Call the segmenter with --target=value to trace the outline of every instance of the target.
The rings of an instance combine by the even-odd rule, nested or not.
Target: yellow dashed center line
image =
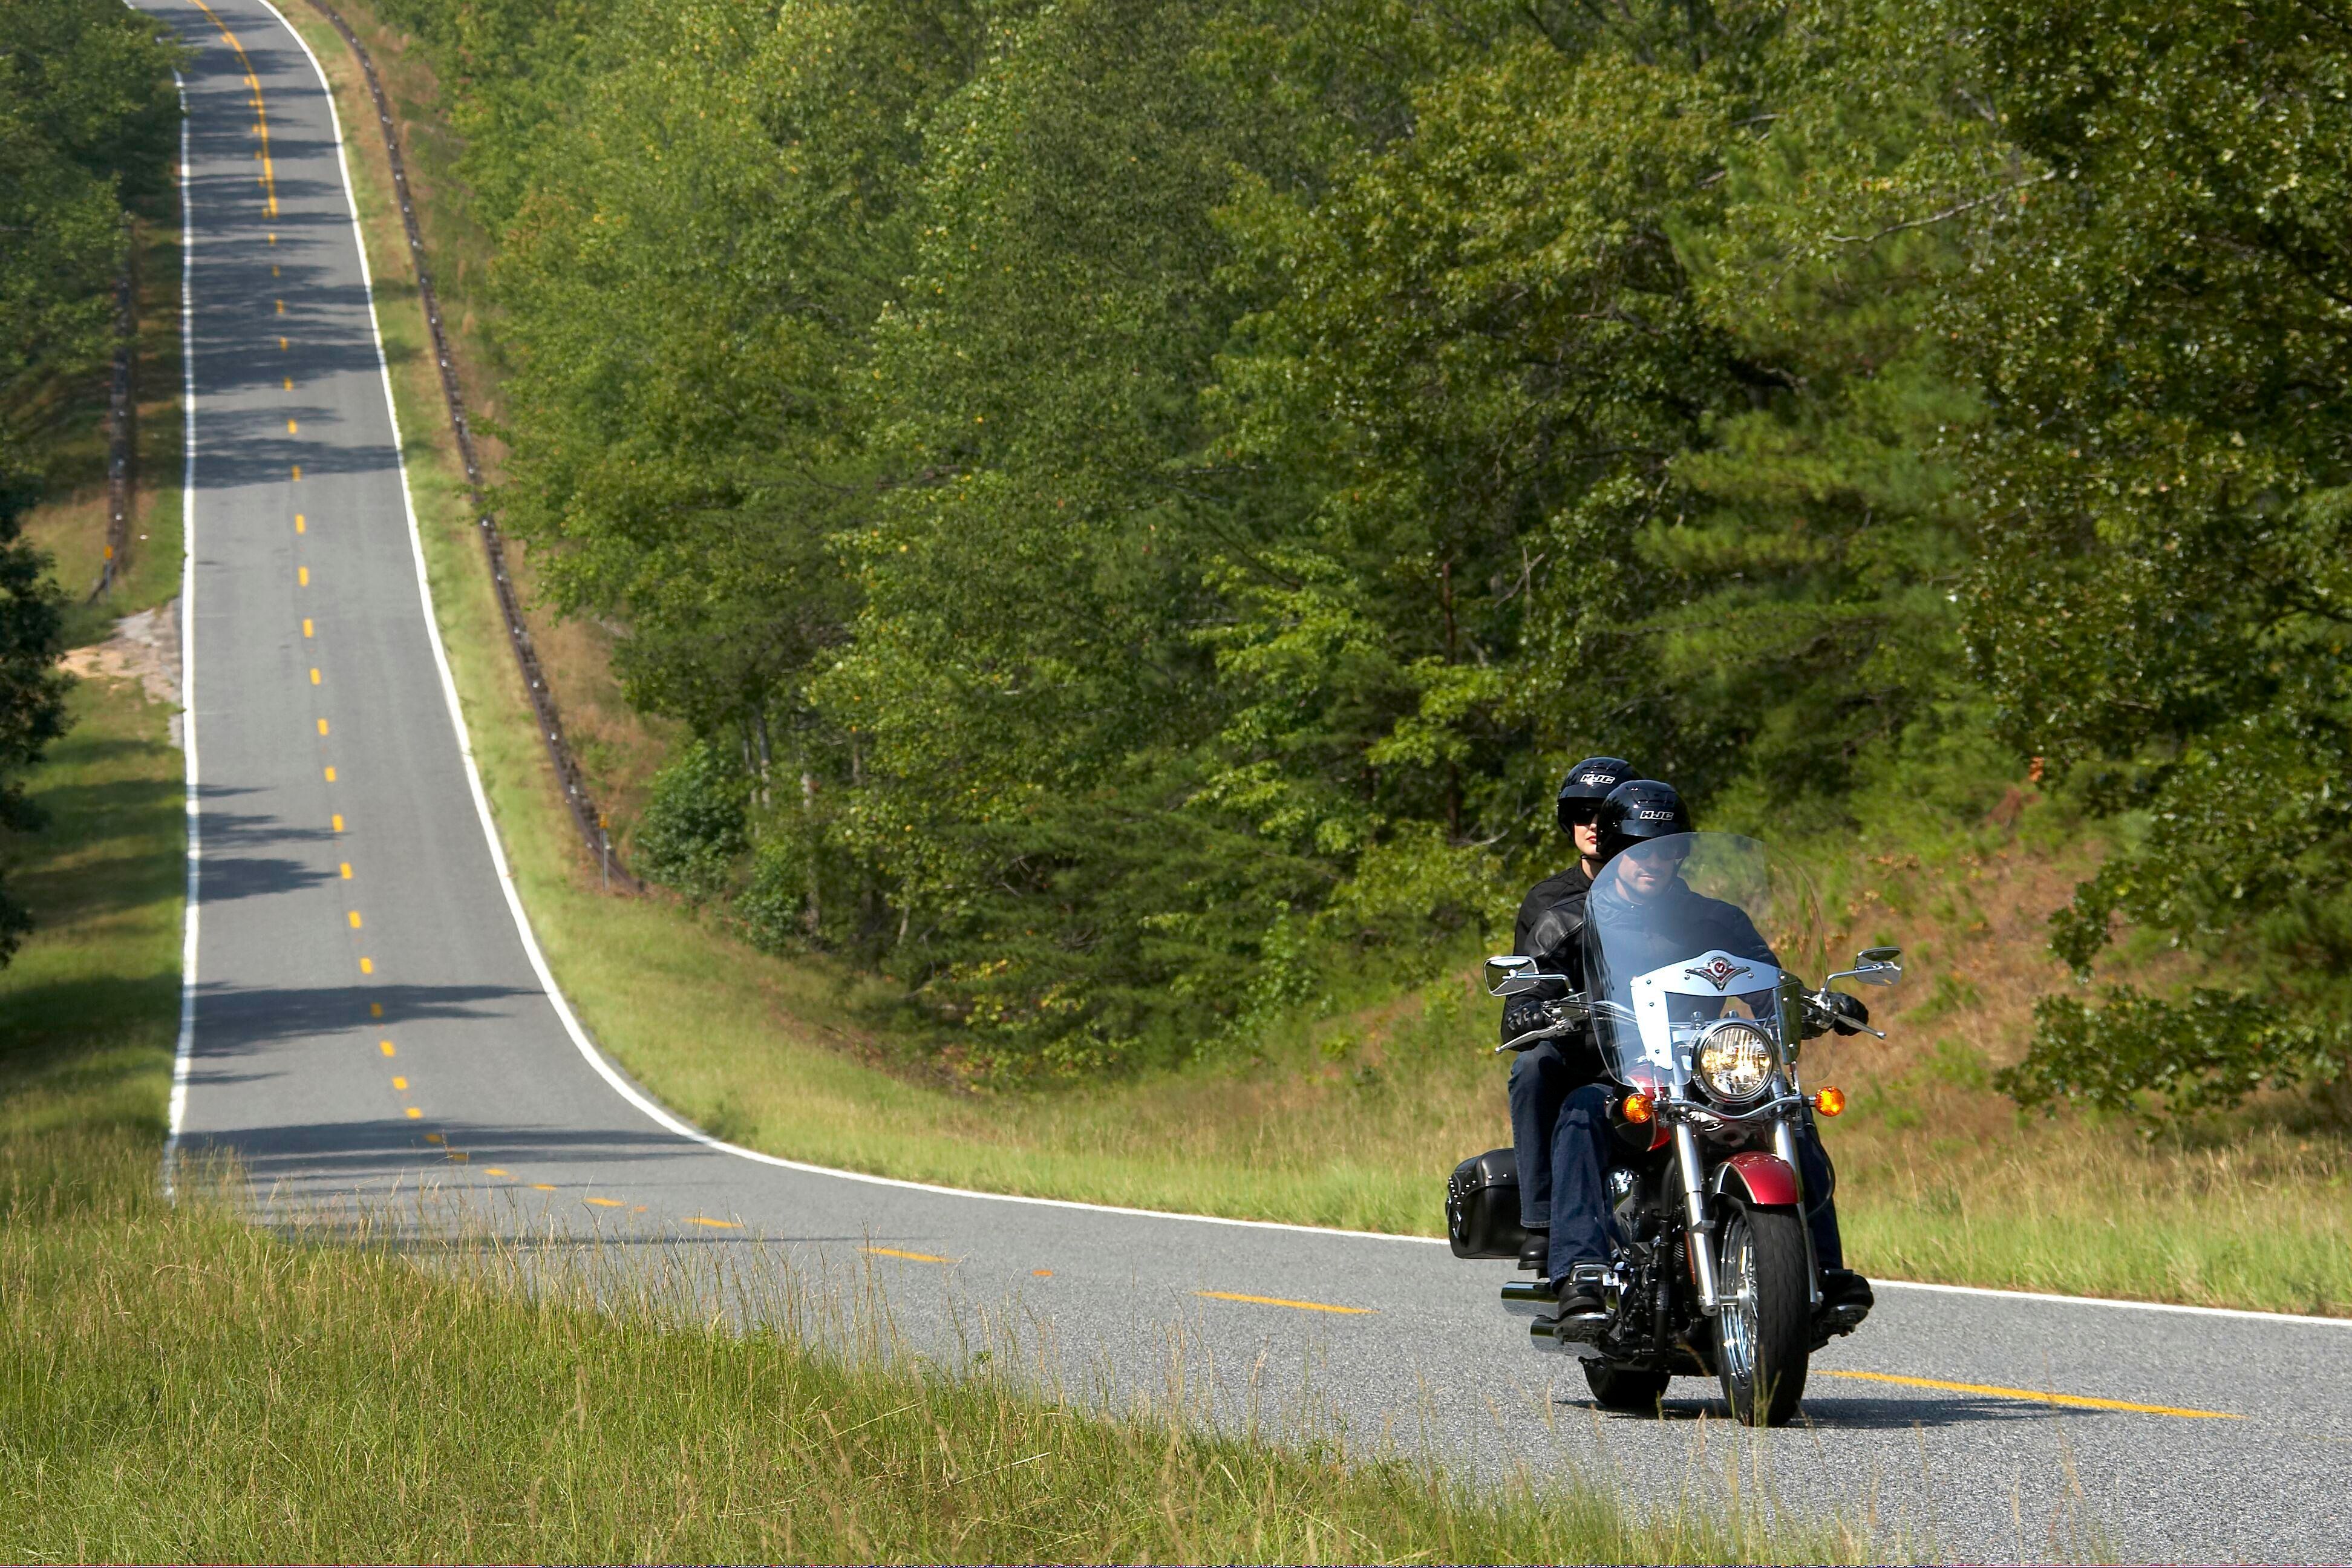
[[[1294,1310],[1348,1315],[1367,1315],[1375,1313],[1378,1310],[1365,1308],[1212,1290],[1194,1291],[1196,1296],[1218,1300],[1280,1307]]]
[[[298,570],[298,585],[308,586],[310,582],[310,575],[307,566],[299,566]]]
[[[349,862],[340,863],[340,875],[341,879],[349,880],[352,879],[352,870]]]
[[[605,1208],[617,1208],[625,1206],[622,1201],[592,1196],[583,1198],[584,1204]]]
[[[344,823],[341,816],[338,814],[331,816],[331,830],[337,833],[342,832],[344,828]],[[376,1016],[381,1016],[379,1012]]]
[[[323,737],[330,733],[328,720],[321,718],[317,721],[318,733]]]
[[[396,1057],[396,1050],[393,1042],[387,1039],[379,1041],[380,1053],[388,1059]]]
[[[371,1003],[370,1007],[371,1017],[379,1018],[383,1016],[383,1006],[381,1003]],[[341,820],[338,816],[336,820],[336,826],[340,831]]]
[[[360,967],[362,973],[372,974],[373,967],[371,957],[362,956],[359,962]]]
[[[946,1264],[961,1261],[955,1258],[879,1247],[864,1247],[859,1249],[866,1254],[935,1264]]]
[[[335,767],[328,766],[323,770],[326,782],[331,783],[335,782],[337,776]]]
[[[741,1228],[740,1222],[724,1221],[699,1215],[685,1216],[686,1222],[712,1228]]]
[[[291,467],[291,479],[298,482],[301,479],[301,467],[298,464]]]
[[[2165,1406],[1993,1385],[1984,1385],[1859,1371],[1816,1369],[1830,1376],[2047,1404],[2069,1407],[2113,1410],[2187,1418],[2221,1419],[2244,1419],[2243,1415],[2198,1409]]]
[[[553,1192],[559,1190],[554,1184],[534,1183],[530,1184],[535,1189],[545,1192]]]
[[[405,1077],[395,1076],[392,1080],[393,1086],[395,1089],[404,1091],[408,1086]]]
[[[289,435],[298,433],[299,429],[297,421],[289,417],[287,423]]]
[[[310,618],[304,618],[302,622],[303,635],[305,638],[310,638],[314,637],[314,624]],[[298,531],[300,525],[299,519],[298,519]]]
[[[485,1173],[502,1177],[509,1176],[510,1173],[500,1167],[484,1167]]]
[[[436,1144],[445,1144],[444,1135],[437,1133],[428,1133],[425,1135],[425,1142]]]
[[[355,910],[348,912],[349,923],[352,929],[361,929],[362,922],[361,913]]]
[[[320,669],[313,666],[310,670],[310,681],[314,686],[321,685],[321,677]]]
[[[411,1120],[421,1119],[422,1115],[421,1110],[413,1106],[404,1108],[404,1114]]]
[[[298,534],[305,533],[307,528],[306,520],[303,515],[298,514],[295,521],[295,527]]]

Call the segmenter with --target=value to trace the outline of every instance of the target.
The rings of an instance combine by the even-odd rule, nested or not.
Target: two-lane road
[[[1736,1464],[1802,1514],[1835,1508],[1970,1557],[2117,1552],[2160,1558],[2351,1559],[2352,1329],[2340,1325],[1889,1287],[1865,1331],[1823,1353],[1801,1428],[1751,1436],[1722,1425],[1705,1384],[1679,1382],[1665,1421],[1595,1415],[1572,1362],[1536,1348],[1493,1300],[1503,1266],[1460,1264],[1433,1244],[989,1197],[847,1176],[748,1156],[691,1134],[633,1091],[590,1049],[551,985],[502,874],[431,617],[336,123],[314,62],[264,0],[140,0],[187,40],[193,430],[185,644],[197,895],[190,1019],[174,1110],[182,1147],[232,1146],[271,1189],[293,1200],[431,1187],[524,1205],[543,1223],[731,1248],[755,1268],[773,1257],[877,1269],[912,1336],[942,1333],[947,1299],[1017,1305],[1068,1357],[1138,1390],[1162,1387],[1171,1331],[1234,1409],[1255,1388],[1275,1406],[1310,1383],[1356,1435],[1428,1444],[1465,1463],[1612,1472],[1642,1496],[1711,1495]]]

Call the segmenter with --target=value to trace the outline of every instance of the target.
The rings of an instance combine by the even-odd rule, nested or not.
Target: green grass
[[[39,834],[0,834],[10,865],[10,886],[33,912],[37,930],[0,978],[0,1137],[97,1125],[161,1145],[178,1009],[184,841],[183,762],[166,734],[169,709],[145,700],[130,682],[82,682],[68,700],[72,727],[32,776],[31,797],[49,819]]]
[[[1407,1233],[1437,1232],[1444,1174],[1460,1157],[1507,1141],[1502,1065],[1488,1055],[1495,1007],[1462,974],[1401,994],[1370,981],[1219,1060],[1090,1089],[977,1096],[925,1078],[903,1046],[863,1030],[865,984],[824,964],[761,955],[668,900],[609,898],[570,834],[505,645],[452,459],[400,235],[385,202],[381,144],[370,133],[356,140],[352,158],[443,636],[509,859],[558,980],[602,1046],[677,1113],[728,1139],[792,1158],[991,1190]],[[2062,820],[2029,813],[2016,832],[1954,828],[1929,864],[1841,867],[1825,889],[1846,940],[1901,942],[1916,965],[1892,1044],[1827,1052],[1818,1068],[1854,1091],[1855,1112],[1825,1134],[1843,1172],[1840,1199],[1857,1267],[1885,1276],[2299,1311],[2352,1312],[2352,1142],[2326,1126],[2280,1140],[2250,1119],[2226,1141],[2142,1140],[2129,1128],[2022,1118],[1984,1085],[1984,1063],[2014,1056],[2032,996],[2064,981],[2043,950],[2042,919],[2085,863]],[[354,112],[355,69],[331,30],[299,7],[292,13],[335,78],[347,127],[373,132],[373,115]],[[557,662],[557,693],[608,687],[604,670]],[[361,15],[397,81],[397,46]]]
[[[1873,1552],[1832,1521],[1791,1528],[1691,1506],[1644,1518],[1570,1477],[1477,1488],[1423,1464],[1347,1454],[1330,1442],[1212,1435],[1165,1406],[1110,1417],[993,1361],[949,1371],[898,1356],[869,1317],[854,1360],[816,1352],[797,1329],[829,1307],[784,1285],[696,1278],[698,1264],[598,1258],[568,1265],[491,1247],[441,1261],[358,1241],[312,1245],[242,1226],[201,1203],[170,1210],[151,1191],[152,1147],[120,1136],[0,1140],[0,1556],[12,1561],[855,1561],[1635,1562],[1854,1561]],[[691,1302],[730,1287],[740,1309],[765,1324],[744,1333],[703,1321]]]

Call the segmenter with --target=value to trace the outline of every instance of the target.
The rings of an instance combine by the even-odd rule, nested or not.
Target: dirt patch
[[[137,680],[151,700],[182,707],[180,601],[176,598],[158,607],[119,619],[112,636],[100,643],[68,651],[62,668],[79,678]],[[182,746],[182,715],[175,712],[171,721],[173,745]]]

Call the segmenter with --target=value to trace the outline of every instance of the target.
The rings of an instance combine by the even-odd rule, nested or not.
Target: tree
[[[95,372],[112,347],[112,283],[128,245],[128,208],[163,192],[178,115],[169,74],[177,51],[162,40],[161,24],[99,0],[10,0],[0,40],[0,440],[16,439],[20,465],[36,453],[31,443],[51,434],[60,383]]]
[[[2352,264],[2341,226],[2352,185],[2352,29],[2329,7],[2289,0],[2210,5],[2105,0],[2057,10],[1993,0],[1982,8],[1985,89],[2031,174],[2000,266],[1969,291],[1955,321],[2000,411],[1974,454],[1984,513],[1983,563],[1970,605],[1974,642],[2009,738],[2143,826],[2080,890],[2056,929],[2055,950],[2085,973],[2120,917],[2225,967],[2233,984],[2173,1002],[2119,992],[2103,1011],[2066,996],[2045,1002],[2034,1052],[2008,1082],[2029,1100],[2079,1094],[2112,1101],[2150,1089],[2180,1105],[2225,1103],[2259,1083],[2341,1077],[2347,1066],[2347,959],[2352,959]]]
[[[70,682],[56,667],[63,652],[63,593],[48,576],[49,559],[21,537],[21,510],[27,489],[0,468],[0,827],[17,832],[37,830],[44,819],[26,796],[25,775],[65,729],[65,696]],[[0,965],[10,960],[33,925],[29,912],[8,893],[0,879]]]

